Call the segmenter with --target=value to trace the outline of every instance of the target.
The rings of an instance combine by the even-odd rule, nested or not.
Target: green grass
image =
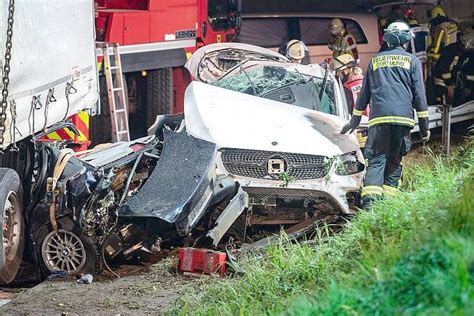
[[[211,315],[226,314],[253,315],[281,313],[295,315],[374,315],[400,314],[445,315],[474,315],[474,204],[473,200],[474,184],[474,136],[454,156],[447,158],[428,153],[423,166],[411,164],[404,181],[405,192],[395,197],[383,200],[376,204],[373,212],[361,212],[350,222],[342,233],[328,238],[325,228],[321,229],[315,243],[289,244],[283,235],[279,244],[262,251],[247,254],[239,263],[245,272],[243,276],[211,282],[191,291],[176,303],[173,314],[192,314]]]

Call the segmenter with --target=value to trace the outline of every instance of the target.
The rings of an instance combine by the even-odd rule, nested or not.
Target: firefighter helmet
[[[383,36],[383,40],[392,47],[402,46],[409,41],[414,37],[409,25],[404,22],[392,22],[385,31]]]
[[[335,35],[338,34],[344,30],[344,24],[342,20],[338,18],[335,18],[331,20],[329,25],[331,34]]]
[[[443,16],[444,18],[446,15],[446,14],[442,6],[441,5],[437,5],[432,8],[432,9],[428,11],[428,17],[431,19],[435,18],[439,16]]]
[[[406,8],[404,12],[404,16],[405,20],[407,20],[409,25],[412,26],[416,25],[418,24],[417,19],[417,15],[415,10],[410,8]]]
[[[306,45],[301,41],[294,39],[288,42],[286,46],[286,55],[290,60],[294,60],[299,62],[305,57],[307,49]]]
[[[342,54],[332,59],[330,65],[330,69],[337,71],[342,70],[356,66],[357,64],[352,55],[348,54]]]

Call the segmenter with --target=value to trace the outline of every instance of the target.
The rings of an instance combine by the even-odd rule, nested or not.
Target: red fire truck
[[[212,43],[232,41],[238,33],[240,21],[241,0],[96,0],[96,36],[98,42],[117,43],[123,77],[123,84],[128,105],[128,119],[131,138],[145,135],[147,127],[153,123],[157,114],[178,113],[183,111],[184,91],[190,80],[183,66],[191,53],[199,47]],[[103,75],[104,69],[100,67],[102,61],[101,52],[98,49],[101,90],[101,114],[91,118],[90,132],[93,143],[110,141],[112,119],[110,114],[108,93],[111,89],[106,86],[106,81]]]

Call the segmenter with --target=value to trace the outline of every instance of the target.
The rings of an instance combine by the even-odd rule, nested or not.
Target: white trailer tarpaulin
[[[23,139],[67,118],[85,109],[95,109],[98,97],[97,72],[96,67],[93,0],[16,0],[14,11],[13,42],[10,77],[6,127],[3,143],[0,148],[5,148],[13,142]],[[0,58],[1,74],[3,78],[3,68],[5,61],[6,38],[9,0],[0,0]],[[16,120],[12,120],[11,104],[16,104]],[[4,88],[1,81],[0,88]]]

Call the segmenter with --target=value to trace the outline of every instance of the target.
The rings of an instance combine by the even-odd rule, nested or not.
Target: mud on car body
[[[170,125],[177,129],[182,119],[178,117],[162,124],[156,134],[133,141],[108,144],[78,156],[69,155],[66,151],[43,146],[40,163],[37,167],[35,182],[37,203],[35,207],[28,211],[27,240],[23,263],[18,279],[35,276],[40,279],[55,271],[65,270],[68,274],[95,273],[125,261],[148,262],[155,260],[163,248],[184,244],[186,240],[197,238],[208,244],[217,244],[231,223],[221,221],[222,217],[237,218],[247,205],[247,196],[234,180],[215,174],[216,145],[178,131],[171,131]],[[52,190],[46,185],[55,182]]]
[[[282,226],[287,228],[305,221],[319,218],[323,213],[348,214],[352,212],[357,201],[364,169],[364,161],[355,136],[340,135],[339,131],[349,117],[341,88],[332,74],[318,65],[309,66],[293,64],[285,57],[272,51],[247,44],[227,43],[209,45],[198,50],[186,64],[195,80],[187,89],[185,99],[185,119],[187,132],[195,137],[216,143],[218,148],[217,162],[217,174],[229,176],[240,184],[249,195],[251,207],[234,226],[234,230],[240,222],[240,230],[247,234],[253,230],[260,236],[260,228],[265,227],[278,231]]]

